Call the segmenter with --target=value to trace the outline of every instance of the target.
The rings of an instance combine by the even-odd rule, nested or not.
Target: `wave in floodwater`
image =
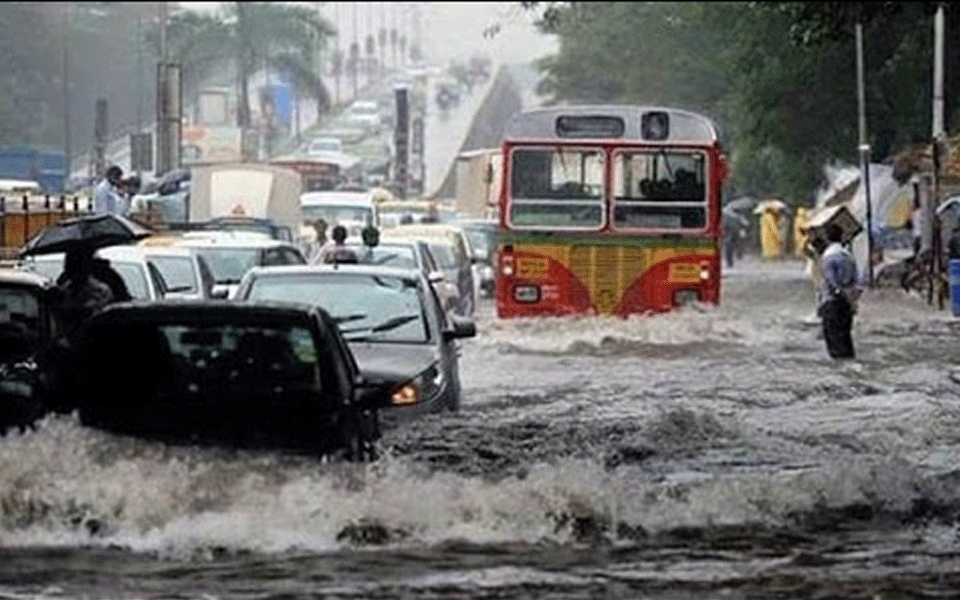
[[[819,463],[801,461],[791,466],[755,464],[739,473],[710,474],[699,470],[660,472],[645,466],[643,453],[623,453],[617,465],[586,459],[562,458],[529,464],[522,474],[495,478],[425,470],[400,457],[388,456],[372,466],[326,463],[304,456],[181,447],[121,437],[82,428],[70,416],[47,419],[36,432],[8,436],[0,441],[0,547],[55,546],[115,546],[174,557],[193,557],[213,549],[241,552],[327,551],[354,546],[424,546],[458,539],[479,544],[605,541],[633,542],[664,532],[721,528],[792,528],[888,515],[895,519],[927,518],[932,507],[950,511],[960,498],[960,478],[932,478],[901,458],[862,457]],[[685,437],[696,427],[702,437],[733,435],[709,422],[676,424],[697,415],[662,415],[660,445],[670,444],[669,436]]]

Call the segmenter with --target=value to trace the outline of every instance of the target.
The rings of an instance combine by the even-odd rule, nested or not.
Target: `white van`
[[[375,193],[371,191],[355,191],[331,190],[329,191],[308,192],[301,195],[300,213],[301,223],[305,225],[322,218],[327,224],[328,232],[336,225],[343,225],[347,230],[348,238],[360,239],[362,230],[369,226],[380,227],[375,206]]]

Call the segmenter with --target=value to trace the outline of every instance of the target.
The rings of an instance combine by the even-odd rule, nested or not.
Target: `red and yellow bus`
[[[621,316],[668,311],[692,301],[717,304],[720,297],[721,189],[727,169],[715,126],[706,116],[671,108],[632,106],[572,106],[547,108],[517,113],[507,127],[501,148],[504,166],[500,193],[496,285],[497,315],[502,318],[544,315],[608,314]]]

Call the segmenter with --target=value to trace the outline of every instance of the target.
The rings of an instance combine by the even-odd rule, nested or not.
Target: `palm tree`
[[[180,63],[184,74],[183,88],[191,91],[216,70],[233,62],[238,90],[238,126],[246,128],[251,122],[249,80],[263,64],[287,76],[298,90],[308,90],[321,108],[329,105],[329,96],[319,75],[318,55],[328,46],[328,40],[337,31],[312,8],[300,5],[266,2],[231,2],[224,4],[216,14],[208,15],[187,11],[171,18],[168,28],[168,46],[171,58]],[[154,47],[158,48],[157,35],[151,35]]]

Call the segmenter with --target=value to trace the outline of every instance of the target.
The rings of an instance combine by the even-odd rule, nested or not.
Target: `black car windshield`
[[[414,280],[389,276],[350,273],[332,274],[319,275],[305,274],[287,274],[275,276],[258,276],[253,281],[245,299],[267,301],[308,302],[325,308],[339,323],[347,341],[366,340],[380,342],[425,343],[430,340],[420,292]]]

